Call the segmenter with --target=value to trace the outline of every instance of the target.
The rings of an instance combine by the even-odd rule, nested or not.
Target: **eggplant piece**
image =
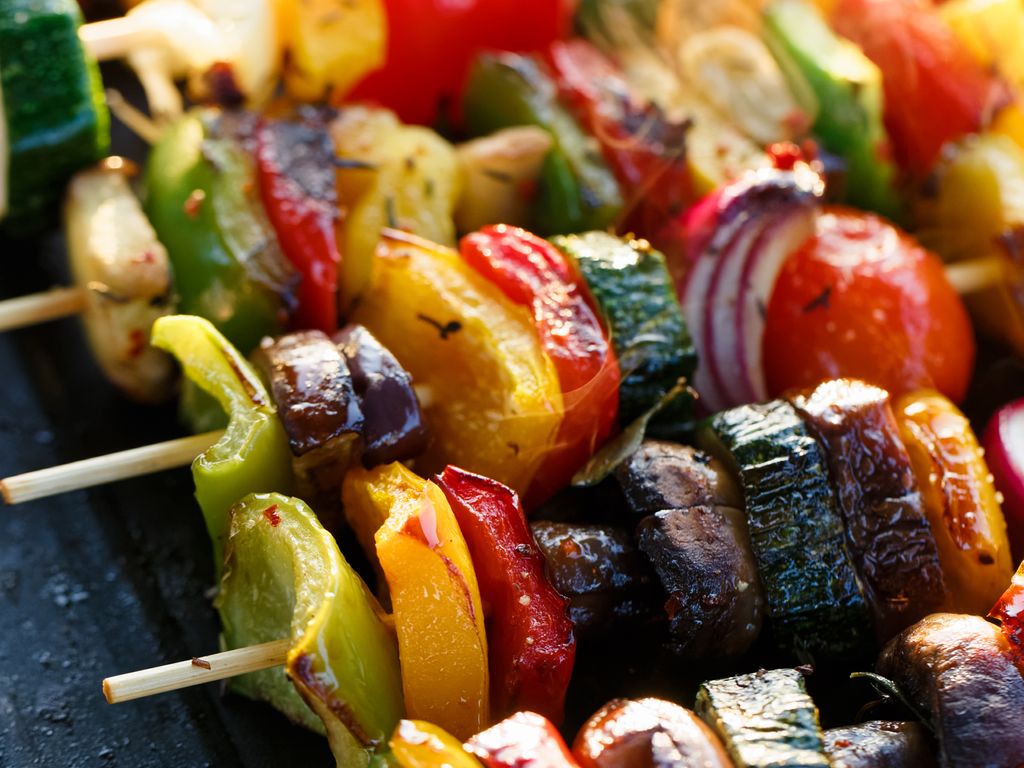
[[[704,505],[742,508],[743,498],[733,478],[718,460],[694,448],[667,441],[645,440],[637,451],[616,469],[615,474],[631,510],[640,518],[663,510],[678,509]]]
[[[915,722],[870,721],[859,725],[832,729],[825,732],[825,749],[833,768],[932,768],[936,766],[932,741],[924,726]]]
[[[657,600],[653,576],[626,531],[612,526],[559,523],[540,521],[530,525],[538,546],[547,560],[548,574],[556,590],[570,601],[569,614],[579,637],[601,635],[623,624],[638,623],[657,614]]]
[[[723,741],[737,768],[829,768],[817,710],[805,687],[803,676],[795,669],[778,669],[705,682],[700,686],[695,703],[695,711]]]
[[[732,768],[733,764],[716,735],[692,712],[674,703],[654,698],[635,700],[614,700],[605,705],[588,720],[578,734],[573,746],[573,753],[582,768],[674,768],[678,766],[700,766],[704,768]]]
[[[638,525],[637,534],[638,547],[649,559],[667,595],[665,608],[676,651],[681,655],[692,658],[739,655],[748,650],[760,633],[764,611],[764,598],[742,511],[728,507],[694,506],[687,509],[666,510],[647,517]]]
[[[412,378],[389,350],[362,325],[348,325],[332,337],[347,362],[355,390],[361,401],[364,418],[363,430],[364,442],[362,461],[366,468],[412,458],[421,452],[426,445],[427,433],[418,400],[412,384]]]
[[[297,479],[304,495],[314,497],[336,495],[345,472],[354,459],[364,420],[346,360],[332,340],[324,332],[312,330],[289,334],[276,339],[264,339],[252,356],[253,363],[267,382],[288,437]]]
[[[1009,644],[998,627],[977,616],[942,613],[930,615],[896,637],[883,648],[877,663],[877,671],[897,684],[912,703],[931,714],[932,723],[939,745],[939,765],[945,768],[968,766],[975,768],[1017,768],[1024,760],[1024,679],[1012,660]]]
[[[841,379],[823,383],[811,392],[790,398],[792,404],[803,418],[809,431],[825,448],[831,480],[845,524],[846,542],[872,612],[877,638],[883,642],[926,615],[942,608],[946,594],[937,548],[915,481],[908,451],[902,441],[887,391],[857,380]]]

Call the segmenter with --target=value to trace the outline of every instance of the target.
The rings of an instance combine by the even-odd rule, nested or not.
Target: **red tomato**
[[[932,6],[917,0],[838,0],[831,17],[838,32],[861,46],[865,53],[882,71],[885,102],[884,121],[892,143],[895,158],[902,168],[919,177],[925,176],[933,167],[944,144],[983,127],[1008,95],[1005,87],[975,60]]]
[[[611,433],[617,418],[620,373],[614,351],[573,265],[548,242],[519,228],[498,225],[464,237],[460,244],[461,254],[468,264],[502,290],[513,302],[530,308],[542,347],[555,365],[564,399],[565,413],[556,441],[527,494],[527,506],[533,507],[564,486]]]
[[[889,390],[894,395],[920,388],[934,387],[954,401],[962,401],[970,378],[975,350],[971,326],[960,298],[946,279],[941,260],[879,217],[850,209],[833,208],[820,216],[816,235],[787,260],[776,282],[767,311],[764,345],[764,368],[769,392],[773,397],[791,388],[812,386],[824,380],[846,376],[860,378]]]
[[[576,0],[385,0],[388,23],[387,61],[384,67],[370,75],[358,85],[348,98],[374,101],[394,110],[405,123],[431,124],[447,115],[450,106],[457,105],[470,63],[478,52],[490,49],[523,52],[540,51],[569,32]]]

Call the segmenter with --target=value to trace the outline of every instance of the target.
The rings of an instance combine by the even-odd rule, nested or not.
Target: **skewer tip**
[[[103,694],[108,704],[114,704],[113,695],[108,680],[109,679],[103,679],[102,684]]]
[[[0,497],[2,497],[4,504],[9,506],[14,504],[11,494],[6,482],[4,480],[0,480]]]

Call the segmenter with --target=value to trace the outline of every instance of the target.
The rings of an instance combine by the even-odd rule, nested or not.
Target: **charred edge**
[[[507,184],[512,184],[516,180],[509,174],[500,170],[485,168],[481,172],[487,177],[500,183]]]
[[[444,563],[452,580],[456,583],[465,597],[467,605],[467,613],[471,620],[475,625],[476,619],[475,610],[469,588],[465,578],[463,574],[453,562],[443,554],[438,551],[438,555]]]
[[[336,168],[344,170],[360,170],[377,171],[379,166],[371,162],[350,158],[341,158],[335,157],[332,162]]]
[[[319,677],[313,670],[313,657],[309,654],[303,653],[287,666],[288,673],[297,682],[307,698],[312,697],[324,704],[327,708],[364,747],[373,748],[378,745],[378,740],[371,738],[358,721],[351,707],[323,685]]]
[[[251,402],[258,407],[262,407],[268,404],[260,395],[251,381],[249,373],[239,366],[236,360],[231,355],[225,355],[226,362],[235,374],[240,383],[245,390]]]

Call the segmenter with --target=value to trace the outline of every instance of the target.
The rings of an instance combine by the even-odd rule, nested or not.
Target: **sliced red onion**
[[[1001,408],[990,421],[984,435],[985,458],[994,479],[994,484],[1003,497],[1002,508],[1006,519],[1011,550],[1015,561],[1024,560],[1024,399],[1019,399]]]

